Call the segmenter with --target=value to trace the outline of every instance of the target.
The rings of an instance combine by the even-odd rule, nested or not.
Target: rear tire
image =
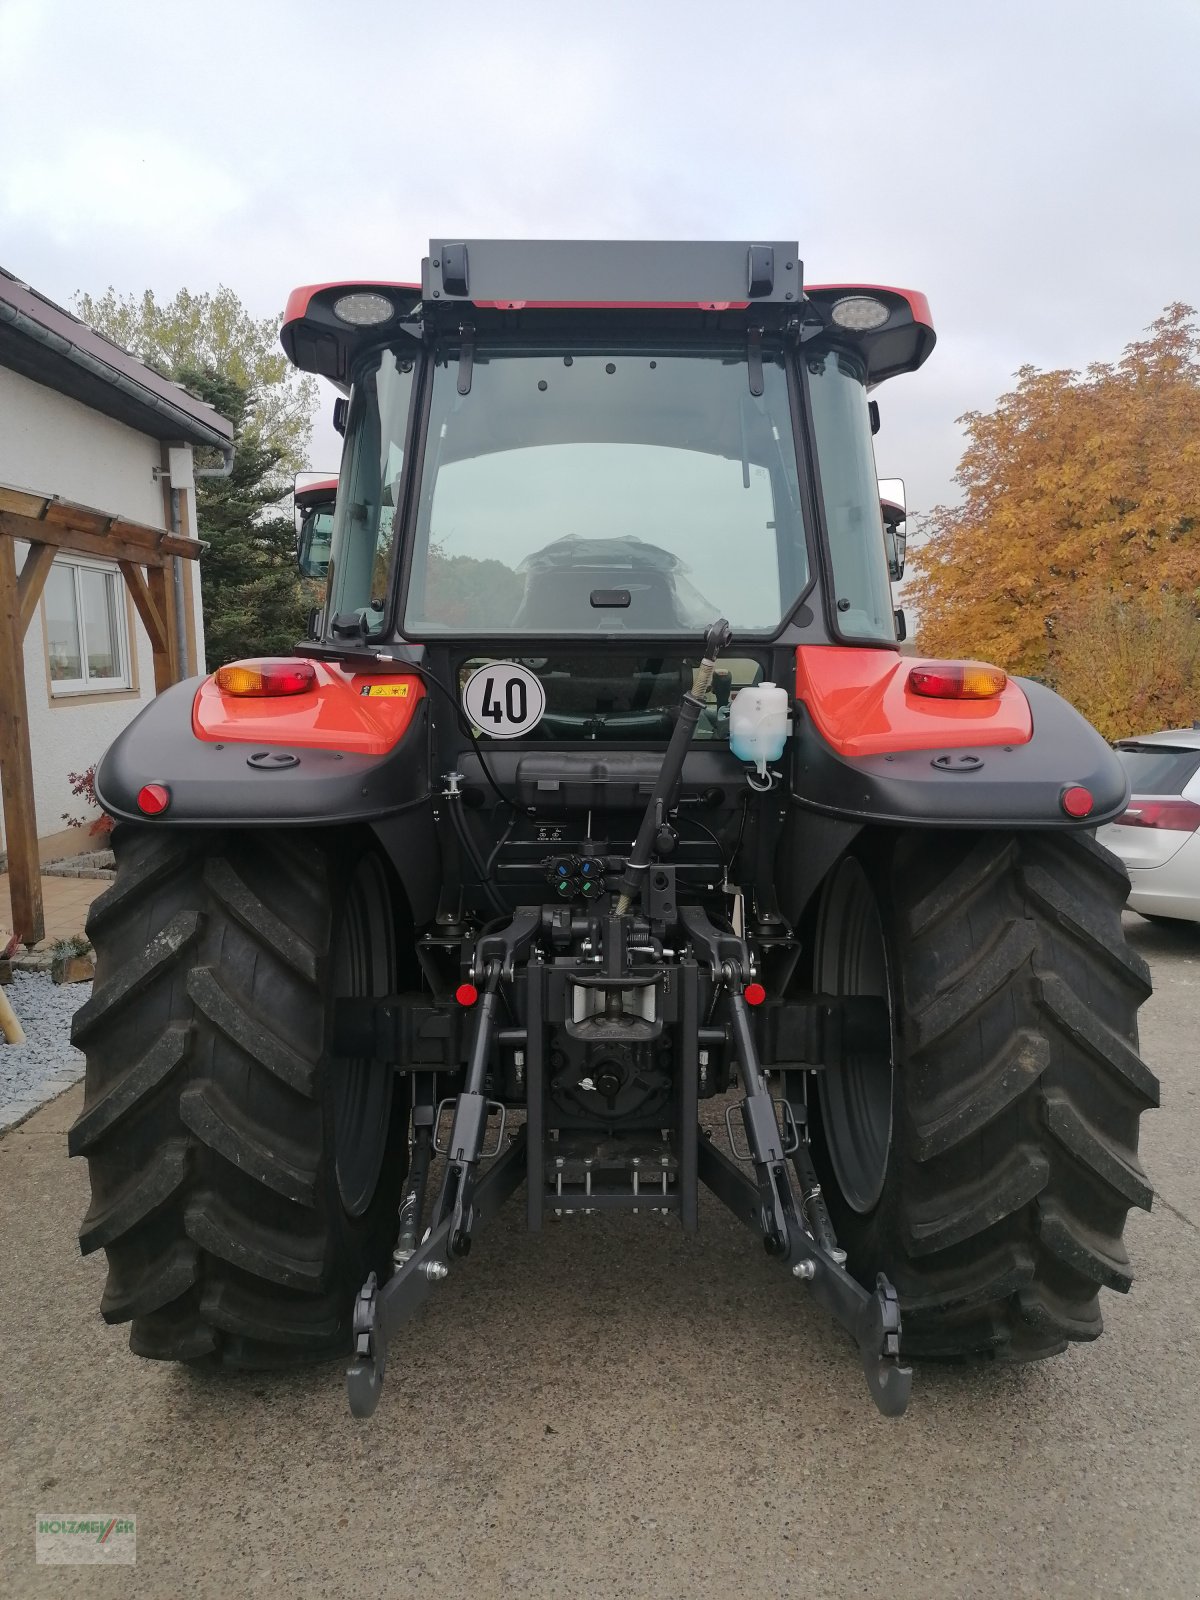
[[[844,993],[887,994],[892,1013],[893,1057],[857,1058],[819,1080],[812,1108],[813,1152],[840,1244],[848,1250],[850,1270],[868,1287],[883,1270],[900,1293],[906,1355],[933,1358],[1037,1359],[1101,1334],[1100,1287],[1127,1291],[1133,1278],[1121,1235],[1130,1205],[1149,1209],[1153,1193],[1136,1156],[1140,1113],[1158,1102],[1158,1082],[1137,1055],[1136,1009],[1150,992],[1147,967],[1126,943],[1120,918],[1129,884],[1119,861],[1086,834],[917,833],[864,836],[822,886],[815,929],[813,986]]]
[[[386,993],[397,987],[396,916],[387,867],[360,844],[349,849],[340,837],[286,832],[208,833],[119,828],[114,836],[117,882],[93,904],[87,926],[98,960],[94,994],[76,1015],[72,1036],[87,1058],[84,1109],[68,1136],[70,1152],[88,1159],[93,1199],[79,1234],[82,1252],[105,1248],[109,1271],[100,1311],[108,1322],[132,1321],[130,1347],[144,1357],[260,1366],[321,1357],[348,1349],[352,1298],[372,1267],[384,1275],[407,1161],[407,1093],[388,1068],[331,1058],[325,1045],[335,996]]]

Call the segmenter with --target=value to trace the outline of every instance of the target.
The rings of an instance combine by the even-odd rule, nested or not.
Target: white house
[[[205,447],[205,461],[232,461],[232,426],[226,419],[0,268],[0,490],[21,490],[90,507],[108,516],[194,537],[196,526],[192,447]],[[63,549],[56,553],[24,638],[25,683],[39,854],[43,861],[89,846],[86,831],[68,829],[63,814],[81,815],[85,807],[70,792],[68,774],[93,766],[115,735],[156,691],[151,643],[116,562],[98,553]],[[204,670],[199,571],[195,562],[176,557],[166,575],[178,646],[178,676]],[[14,542],[18,569],[29,546]]]

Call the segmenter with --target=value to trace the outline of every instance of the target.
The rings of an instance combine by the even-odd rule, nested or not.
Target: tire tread
[[[328,845],[311,835],[171,832],[125,826],[114,831],[117,880],[95,903],[87,926],[98,950],[95,992],[76,1015],[72,1036],[88,1055],[84,1107],[67,1137],[70,1153],[88,1159],[93,1196],[79,1236],[81,1251],[107,1250],[108,1274],[100,1309],[107,1322],[131,1321],[130,1348],[146,1358],[264,1366],[347,1348],[354,1291],[371,1265],[383,1270],[403,1180],[403,1162],[393,1154],[368,1212],[357,1220],[342,1216],[332,1167],[330,1089],[322,1084],[327,972],[338,874]]]
[[[895,981],[900,1106],[883,1197],[870,1216],[857,1216],[839,1197],[835,1220],[862,1282],[886,1271],[900,1292],[904,1350],[917,1358],[1030,1360],[1097,1336],[1103,1327],[1098,1290],[1128,1291],[1133,1274],[1121,1235],[1129,1206],[1150,1207],[1153,1191],[1137,1155],[1139,1115],[1158,1103],[1158,1082],[1138,1054],[1136,1010],[1149,992],[1148,968],[1127,944],[1121,918],[1129,883],[1119,862],[1087,835],[1062,832],[941,835],[913,832],[870,837],[857,845],[879,888]],[[826,1168],[826,1192],[837,1182]]]

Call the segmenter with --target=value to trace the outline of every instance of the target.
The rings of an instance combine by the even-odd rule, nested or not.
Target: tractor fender
[[[322,706],[309,706],[309,727],[298,726],[296,703],[285,698],[254,700],[252,711],[238,705],[223,723],[216,712],[202,721],[198,709],[213,692],[211,678],[191,678],[169,688],[152,700],[112,743],[96,767],[96,800],[115,820],[159,828],[234,828],[371,826],[399,871],[415,917],[435,903],[439,854],[430,798],[428,725],[423,691],[417,682],[402,726],[389,747],[387,722],[377,722],[375,738],[354,727],[337,700],[336,681]],[[170,793],[167,809],[148,817],[137,804],[138,792],[147,784],[160,784]],[[363,715],[375,715],[374,701]]]
[[[1022,697],[1028,713],[1022,728],[1020,709],[1011,699],[1005,715],[1012,719],[1008,740],[997,743],[995,723],[972,727],[954,702],[939,728],[936,701],[922,708],[923,723],[916,733],[910,719],[898,717],[890,727],[876,719],[868,735],[857,742],[847,737],[838,749],[811,702],[797,702],[790,796],[796,806],[854,822],[915,826],[990,828],[1091,828],[1115,819],[1125,808],[1130,793],[1124,767],[1099,733],[1069,703],[1045,686],[1029,679],[1010,679],[1005,694]],[[1066,814],[1062,798],[1072,787],[1088,790],[1093,803],[1084,817]]]

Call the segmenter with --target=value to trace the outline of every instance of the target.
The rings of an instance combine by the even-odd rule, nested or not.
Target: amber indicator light
[[[1003,669],[981,662],[930,661],[911,669],[908,678],[908,688],[915,694],[926,697],[952,699],[986,699],[1000,695],[1007,683],[1007,675]]]
[[[283,696],[306,692],[316,686],[316,673],[312,665],[306,661],[283,658],[260,658],[236,662],[222,667],[213,675],[217,686],[224,693],[235,696],[258,697]]]

